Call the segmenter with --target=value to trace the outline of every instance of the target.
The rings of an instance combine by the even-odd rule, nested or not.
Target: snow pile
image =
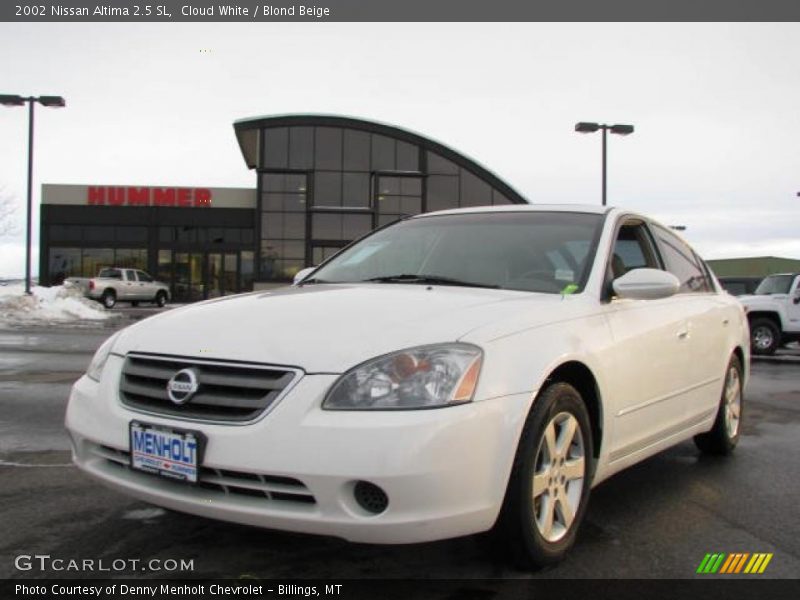
[[[99,321],[118,316],[107,311],[98,303],[83,297],[80,288],[60,286],[46,287],[32,286],[32,295],[25,295],[23,283],[0,286],[0,323],[6,324],[17,323],[36,323],[89,321]]]

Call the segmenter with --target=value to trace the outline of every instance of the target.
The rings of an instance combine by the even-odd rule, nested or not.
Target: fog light
[[[354,488],[354,497],[359,506],[368,512],[374,514],[379,514],[385,511],[388,505],[389,500],[385,491],[377,485],[364,481],[358,481]]]

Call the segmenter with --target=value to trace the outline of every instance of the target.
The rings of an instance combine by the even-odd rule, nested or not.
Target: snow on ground
[[[25,295],[24,286],[21,282],[8,285],[0,285],[0,324],[37,324],[94,321],[101,321],[119,316],[109,312],[98,302],[84,298],[80,289],[61,286],[46,287],[32,286],[32,295]]]

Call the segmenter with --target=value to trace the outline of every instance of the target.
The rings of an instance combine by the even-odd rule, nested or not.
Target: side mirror
[[[293,285],[297,285],[303,281],[308,275],[317,268],[312,266],[313,267],[308,267],[301,270],[296,273],[293,279]]]
[[[680,287],[680,283],[676,276],[671,273],[657,269],[639,268],[630,271],[612,282],[612,286],[616,295],[621,298],[647,300],[665,298],[676,294]]]

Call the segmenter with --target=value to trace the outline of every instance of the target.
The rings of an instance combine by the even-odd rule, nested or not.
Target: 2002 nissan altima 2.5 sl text
[[[574,542],[593,487],[616,472],[692,436],[702,452],[729,454],[738,441],[749,361],[748,327],[740,304],[723,291],[705,264],[680,237],[649,219],[622,210],[591,207],[515,206],[452,210],[409,218],[366,236],[311,272],[300,272],[293,287],[214,300],[170,311],[128,327],[105,341],[72,391],[66,418],[77,465],[92,476],[137,498],[179,511],[256,526],[329,535],[370,543],[414,543],[490,531],[517,560],[534,567],[559,560]]]

